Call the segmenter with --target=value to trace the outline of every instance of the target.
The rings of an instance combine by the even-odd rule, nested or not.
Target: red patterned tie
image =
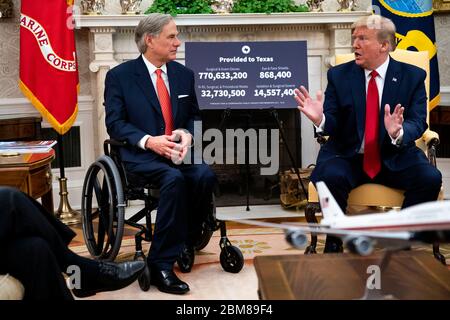
[[[370,73],[371,77],[368,86],[366,104],[365,134],[364,154],[363,165],[364,170],[372,180],[379,172],[381,168],[379,145],[378,144],[379,120],[379,95],[375,79],[379,74],[374,70]]]
[[[171,135],[174,128],[173,122],[172,109],[170,97],[164,81],[161,76],[162,70],[160,69],[156,69],[157,78],[156,83],[157,90],[160,104],[163,116],[165,123],[165,135]]]

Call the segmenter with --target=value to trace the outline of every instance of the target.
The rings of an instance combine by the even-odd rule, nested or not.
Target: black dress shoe
[[[94,295],[99,292],[108,291],[112,291],[124,288],[136,280],[140,274],[144,269],[146,265],[144,261],[132,261],[128,262],[117,263],[109,262],[99,262],[99,271],[96,277],[89,277],[84,280],[82,274],[81,288],[77,289],[75,287],[72,291],[75,296],[80,298]]]
[[[189,287],[188,284],[180,280],[172,270],[159,270],[155,268],[151,268],[151,284],[155,285],[161,291],[166,293],[177,294],[183,294],[189,291]]]
[[[193,247],[191,246],[185,246],[177,260],[177,263],[181,272],[186,273],[190,272],[193,266],[195,258],[195,251]]]
[[[331,236],[328,235],[326,239],[324,251],[324,253],[342,253],[343,251],[343,244],[341,239],[337,237]]]

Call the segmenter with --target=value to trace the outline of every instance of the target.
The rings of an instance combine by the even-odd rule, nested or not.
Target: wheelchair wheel
[[[197,241],[194,246],[196,251],[199,251],[205,248],[208,244],[214,232],[215,231],[211,230],[207,223],[203,223],[201,233]]]
[[[217,230],[216,210],[215,201],[215,196],[213,192],[212,199],[210,204],[210,208],[208,211],[202,226],[201,232],[197,240],[194,245],[195,251],[199,251],[207,246],[215,230]]]
[[[121,245],[124,225],[124,197],[119,173],[115,164],[111,158],[107,156],[101,156],[97,161],[92,164],[88,169],[83,186],[81,211],[83,234],[87,248],[90,253],[95,259],[111,261],[114,260],[118,253]]]
[[[220,256],[220,262],[223,269],[227,272],[234,273],[238,273],[242,268],[244,264],[244,260],[243,256],[241,252],[237,247],[233,246],[224,246],[221,251]]]

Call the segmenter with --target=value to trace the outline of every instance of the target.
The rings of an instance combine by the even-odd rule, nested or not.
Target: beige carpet
[[[237,274],[225,272],[219,262],[220,246],[219,248],[220,233],[216,231],[209,243],[202,251],[198,252],[193,269],[190,273],[184,274],[178,271],[178,267],[175,264],[175,271],[181,279],[189,284],[191,290],[186,295],[173,295],[160,292],[156,287],[152,286],[149,291],[145,292],[141,290],[137,281],[126,288],[117,291],[100,293],[92,297],[86,298],[91,300],[100,299],[112,300],[116,299],[151,300],[171,300],[175,299],[210,300],[253,300],[258,299],[257,290],[258,286],[256,274],[253,265],[253,258],[258,255],[299,254],[304,251],[293,249],[284,239],[284,233],[278,229],[264,228],[252,228],[242,227],[228,230],[229,238],[233,245],[239,247],[244,256],[245,262],[243,269]],[[132,260],[134,253],[134,239],[123,239],[120,253],[116,260]],[[90,256],[84,245],[71,246],[72,250],[84,256]],[[144,243],[144,252],[148,252],[149,243]]]
[[[252,259],[258,255],[302,254],[303,250],[294,249],[285,241],[283,232],[279,229],[265,228],[256,228],[234,224],[228,231],[230,241],[242,251],[245,261],[243,269],[237,274],[228,273],[223,270],[219,262],[219,245],[220,235],[218,231],[214,234],[209,243],[202,251],[197,254],[193,270],[187,274],[180,273],[175,264],[175,270],[180,278],[188,283],[191,289],[186,295],[173,295],[160,292],[156,287],[152,286],[149,291],[145,292],[140,289],[137,281],[126,288],[117,291],[100,293],[95,296],[85,299],[94,300],[183,300],[258,300],[258,282]],[[129,231],[123,241],[117,260],[132,260],[134,253],[134,240],[131,236],[132,232]],[[76,240],[71,246],[74,251],[84,256],[90,256],[85,246]],[[441,246],[441,252],[446,256],[448,265],[450,261],[450,245]],[[412,249],[428,251],[431,256],[431,246],[420,246]],[[323,237],[319,237],[318,252],[323,251]],[[144,243],[144,252],[148,252],[149,243]]]

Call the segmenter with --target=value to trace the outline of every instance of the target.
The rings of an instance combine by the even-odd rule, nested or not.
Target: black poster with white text
[[[273,108],[277,109],[298,108],[294,98],[294,89],[301,85],[308,86],[307,50],[306,41],[269,41],[265,42],[186,42],[186,53],[185,60],[186,66],[195,71],[196,91],[200,109],[260,109]]]

